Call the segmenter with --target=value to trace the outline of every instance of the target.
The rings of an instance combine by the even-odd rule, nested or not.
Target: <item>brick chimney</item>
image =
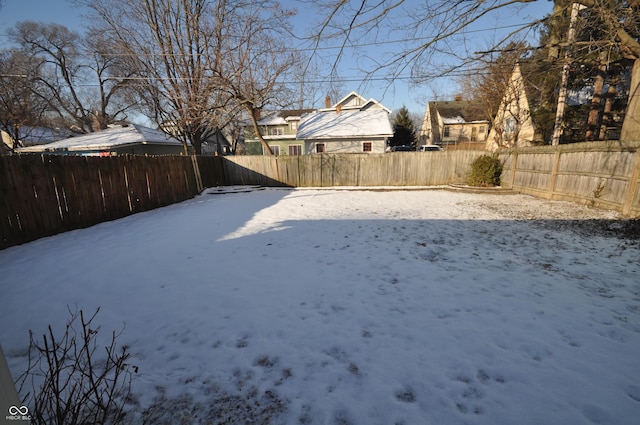
[[[326,96],[325,99],[325,106],[326,108],[330,108],[331,106],[331,98],[328,96]]]

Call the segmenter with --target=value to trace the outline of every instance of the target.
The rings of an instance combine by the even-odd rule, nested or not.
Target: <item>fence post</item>
[[[623,205],[622,210],[623,215],[629,215],[632,211],[635,194],[638,189],[638,181],[640,178],[640,153],[637,148],[635,151],[635,157],[634,166],[630,175],[628,188],[627,193],[625,197]]]
[[[557,177],[558,173],[559,163],[561,153],[559,148],[556,146],[554,153],[552,168],[550,177],[549,190],[548,199],[552,199],[555,192],[556,182]]]
[[[195,180],[197,193],[200,193],[204,189],[203,186],[202,180],[198,163],[195,153],[191,153],[191,160],[194,173]]]
[[[518,152],[514,150],[512,150],[510,155],[512,156],[511,167],[509,181],[509,189],[513,189],[515,181],[515,177],[517,168]]]

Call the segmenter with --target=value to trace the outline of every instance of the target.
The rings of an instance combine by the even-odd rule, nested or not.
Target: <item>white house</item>
[[[494,125],[489,134],[486,146],[486,150],[495,150],[502,147],[529,146],[533,144],[535,135],[535,128],[532,119],[525,83],[518,63],[514,67],[510,81],[501,102],[494,120]]]
[[[389,117],[391,111],[374,99],[366,99],[355,92],[352,92],[331,107],[327,98],[327,107],[311,113],[304,114],[301,118],[297,133],[297,139],[304,141],[305,154],[326,153],[384,153],[388,141],[393,135],[393,129]]]

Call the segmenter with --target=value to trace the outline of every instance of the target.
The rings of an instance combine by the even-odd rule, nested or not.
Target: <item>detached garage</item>
[[[143,155],[179,155],[185,153],[183,145],[180,141],[161,132],[141,125],[133,124],[109,128],[101,131],[65,139],[47,144],[20,148],[15,151],[23,155],[27,153],[73,155],[106,156],[126,154]]]

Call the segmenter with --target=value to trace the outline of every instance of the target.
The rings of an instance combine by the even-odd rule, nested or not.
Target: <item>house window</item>
[[[485,134],[486,132],[486,127],[484,126],[480,126],[479,129],[479,133],[481,134]]]
[[[316,153],[324,153],[325,151],[325,144],[323,143],[317,143],[316,146]]]
[[[290,129],[293,131],[297,131],[298,125],[298,121],[291,121],[290,124]]]
[[[372,142],[363,142],[363,152],[372,152]]]
[[[507,118],[504,123],[504,133],[506,134],[510,134],[515,132],[516,128],[516,122],[515,118],[510,117],[512,118]]]
[[[274,156],[279,156],[280,154],[280,146],[276,145],[270,145],[271,151],[273,152]]]
[[[449,126],[445,126],[444,129],[444,137],[449,137],[450,135],[450,128]]]
[[[283,128],[278,127],[276,128],[272,128],[270,131],[270,135],[275,136],[280,136],[284,135],[284,131]]]
[[[289,151],[289,155],[301,155],[302,153],[302,146],[300,145],[289,145],[288,149]]]
[[[472,127],[471,136],[471,142],[477,142],[478,134],[478,128],[476,127]]]

